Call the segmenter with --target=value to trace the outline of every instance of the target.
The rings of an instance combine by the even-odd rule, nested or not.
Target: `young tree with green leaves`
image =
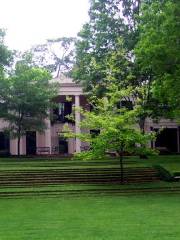
[[[120,159],[121,177],[121,182],[125,181],[124,180],[123,173],[123,154],[126,152],[132,154],[151,154],[153,153],[152,149],[148,148],[148,142],[154,138],[154,135],[151,133],[142,133],[138,127],[136,126],[137,122],[137,117],[139,113],[140,109],[136,109],[130,110],[126,108],[118,108],[117,101],[132,92],[128,90],[118,91],[115,85],[108,94],[107,96],[101,99],[95,99],[95,106],[94,110],[90,112],[86,110],[80,109],[82,117],[82,122],[81,120],[80,126],[82,129],[86,129],[86,133],[74,134],[66,125],[63,131],[67,132],[63,135],[70,138],[75,137],[80,139],[81,141],[89,143],[90,147],[89,151],[82,152],[77,155],[78,157],[82,157],[82,159],[101,159],[107,157],[108,152],[116,152]],[[99,134],[91,134],[91,130],[98,132],[99,130]]]
[[[15,71],[7,78],[2,79],[0,82],[0,118],[8,122],[8,126],[6,130],[9,131],[11,138],[16,138],[18,139],[17,143],[18,155],[20,155],[20,141],[21,137],[25,135],[27,131],[37,131],[42,132],[46,127],[45,123],[45,119],[50,116],[48,112],[52,104],[52,98],[57,95],[57,90],[56,86],[51,81],[51,74],[46,70],[39,68],[30,66],[23,61],[16,63]]]

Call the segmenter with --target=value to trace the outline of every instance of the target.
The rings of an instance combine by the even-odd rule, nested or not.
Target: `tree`
[[[120,158],[121,176],[121,182],[124,182],[123,175],[123,155],[125,151],[132,154],[152,154],[152,150],[147,147],[147,143],[154,137],[151,133],[147,134],[141,132],[136,126],[137,118],[137,114],[139,113],[139,109],[129,110],[125,108],[118,108],[116,104],[117,100],[122,98],[131,92],[126,90],[117,91],[114,85],[113,92],[111,90],[108,95],[104,98],[96,100],[95,109],[91,112],[81,109],[82,119],[80,126],[83,129],[89,130],[89,131],[85,133],[75,134],[70,131],[66,126],[64,130],[66,137],[75,137],[80,139],[84,142],[88,142],[90,145],[90,149],[89,151],[78,154],[78,157],[82,157],[84,159],[101,159],[107,156],[107,153],[112,151],[117,153]],[[94,130],[100,134],[91,134],[90,130]]]
[[[140,47],[144,35],[143,24],[145,23],[153,25],[152,17],[146,18],[149,10],[156,3],[160,6],[171,0],[121,0],[117,1],[100,0],[96,1],[91,1],[91,5],[89,13],[90,21],[84,25],[82,30],[79,34],[79,39],[76,46],[76,63],[73,72],[74,79],[79,79],[84,86],[86,92],[97,96],[102,97],[107,93],[108,86],[115,83],[119,89],[132,87],[133,91],[130,96],[124,96],[125,100],[134,102],[142,107],[139,113],[139,125],[142,132],[145,132],[145,122],[148,117],[157,120],[163,116],[167,117],[172,116],[173,105],[167,104],[169,98],[162,98],[168,86],[162,91],[157,90],[162,87],[156,79],[154,70],[144,57],[144,53],[152,44],[156,50],[153,38],[148,43],[145,38],[144,43],[148,45],[144,49]],[[175,84],[176,96],[178,95],[179,83],[178,78]],[[154,61],[154,69],[159,62]],[[169,88],[172,81],[167,81]],[[155,52],[149,55],[155,57]],[[169,99],[172,99],[173,92],[169,91],[172,93]],[[178,30],[176,30],[172,36],[174,36]],[[164,10],[161,7],[162,15]],[[178,69],[176,76],[179,76]],[[166,79],[170,76],[166,74]],[[157,29],[155,24],[153,28]],[[178,99],[175,104],[178,104]],[[162,70],[161,75],[164,74]],[[177,26],[179,21],[177,21]],[[180,51],[176,48],[178,52]]]
[[[166,0],[158,1],[154,0],[151,4],[152,5],[142,4],[141,15],[139,22],[139,40],[136,46],[135,50],[136,60],[138,64],[140,69],[144,72],[151,71],[152,85],[151,92],[158,101],[160,106],[164,106],[167,113],[175,113],[178,118],[180,111],[179,107],[180,97],[180,43],[179,45],[180,33],[179,31],[180,27],[180,14],[179,16],[180,2],[178,1]]]
[[[52,99],[56,94],[56,89],[54,84],[50,83],[51,76],[49,72],[46,70],[28,65],[25,61],[21,61],[16,63],[15,70],[13,74],[7,78],[2,79],[0,82],[0,117],[9,123],[9,125],[6,130],[10,131],[10,137],[18,139],[17,143],[18,155],[20,155],[20,140],[22,136],[26,134],[26,130],[27,131],[33,130],[42,132],[46,127],[45,123],[45,119],[49,116],[48,111],[52,103]]]
[[[9,49],[8,51],[7,45],[6,47],[4,41],[5,35],[5,31],[2,29],[0,29],[0,76],[3,77],[5,68],[6,67],[10,66],[10,64],[12,60],[12,53]]]
[[[92,91],[96,91],[96,94],[101,97],[106,91],[107,85],[110,83],[107,79],[107,62],[113,52],[116,52],[119,46],[119,39],[124,35],[126,27],[123,19],[121,16],[121,0],[100,0],[96,1],[92,0],[90,2],[89,18],[90,18],[89,22],[84,25],[78,36],[78,40],[76,44],[76,62],[73,71],[73,76],[76,80],[81,82],[84,87],[86,92],[92,93]]]
[[[138,38],[138,20],[137,16],[141,5],[141,0],[90,0],[89,18],[89,22],[84,25],[78,36],[78,40],[76,44],[76,63],[73,70],[73,77],[84,85],[85,91],[90,92],[96,88],[96,92],[101,96],[105,93],[109,81],[107,81],[108,62],[111,56],[122,50],[126,50],[127,55],[129,59],[133,60],[133,50]],[[119,66],[118,60],[122,60],[117,58],[115,64]],[[125,66],[121,64],[122,72]],[[121,46],[119,43],[121,40]],[[122,77],[120,77],[120,78],[122,82]]]
[[[90,19],[89,23],[85,24],[79,35],[79,39],[76,45],[76,63],[73,70],[73,77],[82,83],[86,92],[90,93],[91,96],[95,95],[101,97],[105,95],[108,90],[109,85],[116,84],[119,89],[132,87],[134,90],[131,96],[124,96],[124,100],[131,101],[133,104],[139,100],[138,104],[144,109],[139,116],[139,125],[143,133],[144,130],[145,120],[152,113],[154,109],[152,102],[154,102],[151,93],[151,76],[146,72],[141,72],[135,58],[133,50],[138,38],[138,22],[137,13],[139,13],[140,1],[136,0],[130,0],[126,1],[118,0],[116,1],[102,0],[91,1],[91,6],[89,12]]]
[[[55,73],[56,77],[59,77],[61,73],[69,73],[71,70],[74,63],[74,46],[76,39],[72,37],[61,37],[63,38],[52,39],[46,40],[48,41],[44,44],[40,44],[33,47],[30,52],[34,55],[34,62],[35,62],[37,66],[43,67],[47,69],[52,73]]]

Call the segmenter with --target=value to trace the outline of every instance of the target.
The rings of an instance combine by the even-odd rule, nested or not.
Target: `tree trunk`
[[[124,174],[123,161],[123,154],[124,153],[120,152],[120,169],[121,181],[122,185],[124,182]]]
[[[59,64],[58,67],[57,75],[56,78],[60,77],[60,76],[61,70],[60,72],[61,68],[61,64]]]
[[[18,129],[18,133],[17,131],[18,139],[17,146],[18,154],[18,158],[20,155],[20,147],[21,133],[21,127],[19,124]]]
[[[21,125],[23,117],[23,114],[20,108],[19,110],[19,114],[18,129],[17,133],[18,139],[17,146],[18,154],[18,158],[20,155],[20,147],[21,133]]]
[[[124,182],[124,174],[123,159],[123,147],[121,144],[120,151],[117,153],[119,153],[120,161],[120,174],[121,184],[125,183]]]
[[[146,117],[142,116],[144,117],[140,117],[139,121],[139,125],[141,133],[144,134],[145,132],[145,123]]]
[[[145,124],[146,116],[145,118],[144,116],[140,118],[139,123],[141,133],[144,134],[145,132]],[[148,157],[144,154],[140,154],[139,158],[140,156],[140,159],[147,159]],[[142,147],[144,147],[143,143],[141,146]]]

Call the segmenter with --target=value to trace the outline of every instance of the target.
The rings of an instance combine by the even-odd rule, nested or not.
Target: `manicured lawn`
[[[7,199],[0,198],[0,240],[120,240],[180,240],[180,230],[179,226],[180,220],[180,182],[154,182],[152,183],[130,184],[125,185],[117,184],[66,184],[29,187],[28,186],[4,187],[0,187],[0,194],[5,193]],[[90,168],[119,167],[118,159],[110,159],[99,161],[86,162],[82,161],[63,159],[9,159],[0,159],[0,170],[43,170],[53,169],[74,168]],[[172,172],[180,172],[180,156],[156,156],[144,160],[137,157],[125,157],[125,167],[138,167],[160,165]],[[13,196],[15,192],[20,192],[20,196]],[[45,193],[53,191],[56,193],[49,195]],[[10,193],[11,197],[7,197],[6,193]],[[79,193],[73,196],[73,191]],[[24,193],[34,192],[29,195]],[[168,190],[163,192],[163,188]],[[44,196],[40,195],[44,192]]]
[[[180,230],[179,226],[180,218],[180,205],[179,203],[180,195],[172,195],[149,194],[145,195],[126,197],[115,196],[81,197],[75,198],[71,197],[57,198],[44,198],[0,200],[0,239],[4,240],[85,240],[137,240],[176,240],[180,239]]]

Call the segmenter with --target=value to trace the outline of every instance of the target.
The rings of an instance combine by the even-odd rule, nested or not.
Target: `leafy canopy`
[[[159,100],[162,105],[166,104],[166,111],[175,110],[175,113],[179,115],[180,89],[180,41],[179,43],[180,35],[180,16],[179,12],[180,6],[180,1],[175,0],[167,0],[159,1],[155,0],[150,4],[142,4],[141,15],[139,19],[139,40],[136,46],[135,51],[136,58],[141,70],[141,71],[145,72],[150,70],[152,74],[153,84],[152,91],[155,97]]]
[[[0,84],[0,118],[8,122],[7,130],[10,132],[10,136],[15,138],[17,137],[20,142],[20,137],[26,134],[26,131],[37,131],[42,132],[46,128],[45,119],[49,116],[48,111],[52,104],[52,99],[57,93],[56,86],[50,82],[51,77],[50,73],[46,70],[29,65],[24,62],[25,61],[21,61],[16,64],[15,71],[7,78],[1,79]],[[18,148],[19,151],[19,145]]]
[[[96,99],[95,101],[94,110],[90,112],[86,110],[80,109],[82,117],[80,125],[83,133],[77,134],[72,133],[66,126],[64,130],[68,132],[64,135],[67,137],[77,137],[82,141],[90,144],[90,149],[89,151],[78,154],[78,157],[89,158],[101,158],[106,156],[108,152],[115,152],[120,155],[126,152],[134,154],[149,154],[153,152],[147,147],[147,143],[155,136],[151,133],[146,134],[141,132],[136,125],[137,121],[137,117],[140,111],[138,108],[131,110],[124,108],[119,108],[118,101],[123,98],[124,95],[130,94],[131,90],[125,90],[117,91],[114,86],[113,93],[111,90],[107,96],[101,99]],[[100,133],[96,134],[91,134],[91,130]],[[83,132],[83,129],[86,129],[86,132]]]

